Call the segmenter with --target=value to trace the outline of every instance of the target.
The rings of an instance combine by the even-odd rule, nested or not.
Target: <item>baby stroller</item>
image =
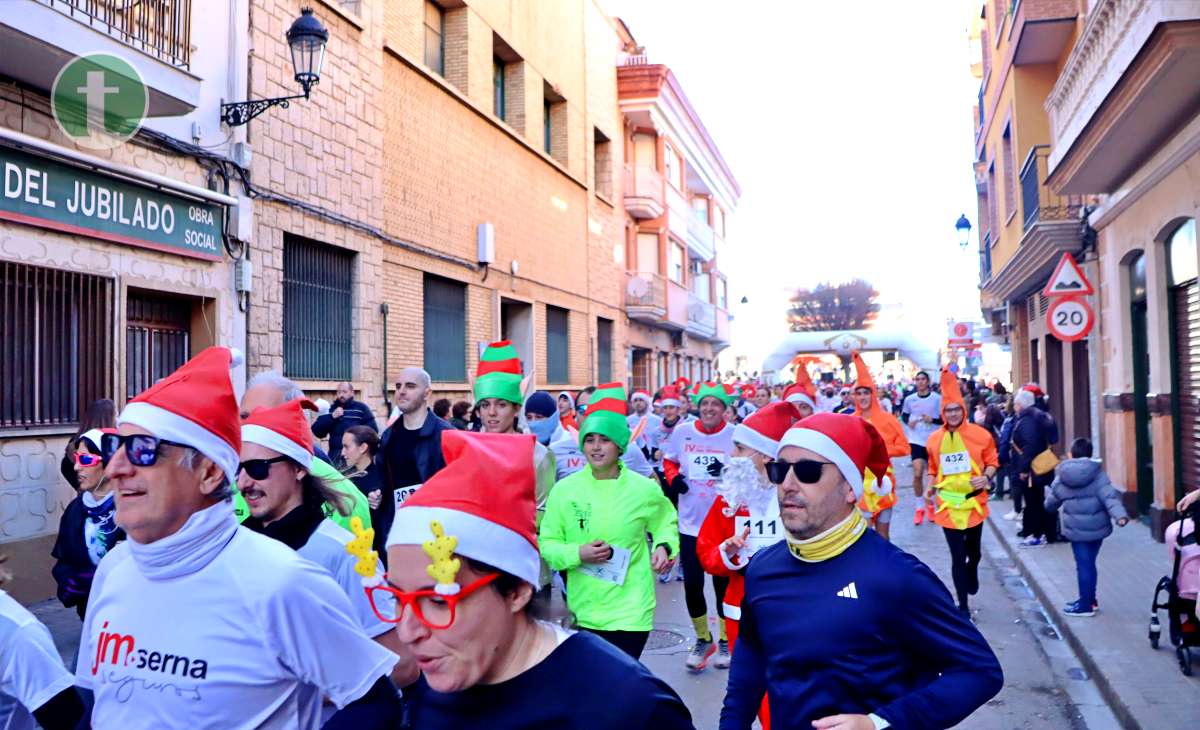
[[[1168,637],[1175,650],[1181,672],[1187,677],[1193,674],[1191,663],[1193,655],[1200,655],[1200,622],[1197,617],[1197,593],[1200,588],[1200,546],[1197,542],[1197,516],[1200,511],[1200,503],[1195,503],[1166,530],[1165,539],[1173,557],[1172,576],[1162,578],[1157,585],[1151,610],[1149,637],[1152,648],[1158,649],[1161,631],[1157,610],[1166,609],[1168,617]],[[1159,600],[1165,594],[1165,600]]]

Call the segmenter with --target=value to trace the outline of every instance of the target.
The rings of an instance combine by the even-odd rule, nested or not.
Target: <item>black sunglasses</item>
[[[287,456],[280,456],[270,459],[257,459],[242,461],[239,466],[239,470],[245,472],[252,480],[261,480],[267,478],[272,464],[288,460]]]
[[[119,448],[123,445],[127,457],[132,465],[139,467],[147,467],[155,465],[162,444],[183,448],[191,448],[190,446],[145,434],[122,435],[118,434],[102,434],[100,447],[103,463],[107,466]]]
[[[813,484],[820,480],[824,466],[833,464],[826,462],[805,459],[796,462],[776,461],[765,464],[769,480],[776,485],[782,484],[790,470],[799,482],[806,484]]]

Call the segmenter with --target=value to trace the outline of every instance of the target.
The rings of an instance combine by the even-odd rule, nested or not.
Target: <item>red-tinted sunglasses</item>
[[[494,581],[499,577],[499,573],[491,573],[480,578],[453,595],[443,595],[434,590],[402,591],[386,584],[369,587],[365,589],[375,613],[379,619],[387,623],[398,623],[402,620],[405,608],[411,607],[418,621],[431,630],[443,630],[449,628],[455,621],[457,604],[474,592]],[[389,596],[401,605],[391,616],[388,609],[395,609],[395,604],[387,600]]]
[[[99,455],[87,453],[77,452],[75,455],[75,464],[85,467],[90,467],[99,465],[102,463],[103,457]]]

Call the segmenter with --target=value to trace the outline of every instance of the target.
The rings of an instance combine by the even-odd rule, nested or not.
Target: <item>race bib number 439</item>
[[[953,452],[941,455],[941,472],[945,476],[968,473],[971,471],[971,464],[968,452]]]
[[[720,473],[718,463],[723,464],[727,458],[723,452],[696,452],[689,455],[687,479],[691,482],[703,482],[712,481],[718,478],[713,472]]]

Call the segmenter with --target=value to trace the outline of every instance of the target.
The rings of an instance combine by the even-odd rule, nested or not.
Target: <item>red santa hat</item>
[[[891,464],[885,443],[874,426],[864,419],[853,415],[820,413],[796,422],[781,438],[779,451],[791,445],[804,448],[823,456],[835,465],[852,487],[856,496],[861,498],[864,486],[864,472],[868,467],[874,475],[884,475]]]
[[[221,467],[232,485],[237,479],[241,441],[238,403],[234,393],[230,370],[243,362],[241,352],[231,348],[215,346],[206,349],[129,402],[122,411],[117,421],[118,425],[126,423],[144,428],[154,436],[192,447]]]
[[[744,399],[753,399],[757,393],[757,387],[753,384],[747,384],[742,386],[741,387],[741,394]]]
[[[647,404],[651,404],[651,397],[648,392],[642,389],[636,389],[630,397],[630,401],[644,400]]]
[[[259,407],[243,421],[241,432],[242,441],[262,445],[292,459],[307,470],[311,468],[313,456],[313,441],[311,428],[303,410],[316,410],[316,406],[308,399],[298,398],[273,408]]]
[[[733,441],[773,458],[778,452],[780,440],[792,425],[800,416],[794,405],[790,402],[783,401],[770,404],[756,411],[734,428]]]
[[[662,388],[661,395],[660,405],[664,407],[674,406],[679,408],[682,404],[682,398],[679,387],[675,385],[669,385]]]
[[[535,506],[534,437],[529,435],[475,433],[451,430],[442,433],[442,447],[446,465],[412,494],[396,512],[386,545],[423,545],[439,532],[457,541],[452,553],[488,564],[537,587],[540,579],[540,559],[536,539]],[[442,587],[448,576],[436,576]],[[431,527],[434,522],[439,524],[437,531]]]

